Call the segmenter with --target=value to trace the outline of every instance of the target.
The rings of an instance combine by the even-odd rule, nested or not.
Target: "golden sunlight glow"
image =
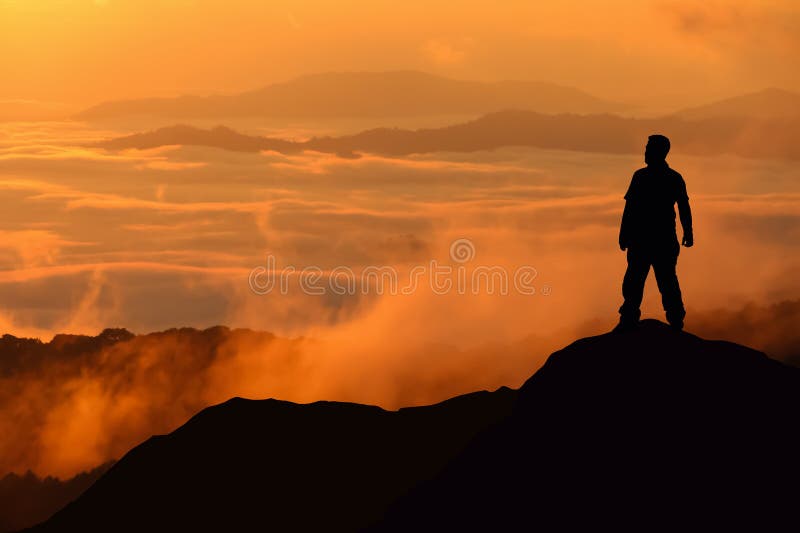
[[[796,59],[800,41],[800,7],[793,0],[692,2],[685,0],[604,0],[537,2],[523,0],[452,2],[445,0],[412,0],[400,3],[370,0],[267,1],[237,0],[214,2],[202,0],[0,0],[0,70],[3,74],[0,98],[27,98],[84,105],[124,97],[242,91],[302,74],[323,71],[416,69],[467,79],[538,79],[576,86],[606,98],[640,102],[655,97],[668,99],[668,105],[682,105],[771,86],[800,89],[798,70],[786,67]],[[747,46],[756,39],[758,47]]]

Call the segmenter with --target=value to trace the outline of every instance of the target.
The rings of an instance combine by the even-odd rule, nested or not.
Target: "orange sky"
[[[204,0],[0,0],[0,99],[30,99],[61,102],[79,106],[122,97],[237,91],[307,73],[332,70],[418,69],[461,78],[486,79],[539,79],[577,86],[607,98],[639,102],[661,96],[672,105],[691,104],[771,86],[800,90],[800,77],[794,65],[800,42],[800,6],[792,0],[729,1],[693,2],[681,0],[606,0],[533,2],[520,0],[453,2],[442,0],[391,2],[379,0],[304,1]]]

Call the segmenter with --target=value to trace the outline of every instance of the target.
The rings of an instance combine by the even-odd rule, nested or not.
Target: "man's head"
[[[649,136],[645,152],[645,164],[656,164],[664,161],[670,149],[670,140],[665,136],[657,134]]]

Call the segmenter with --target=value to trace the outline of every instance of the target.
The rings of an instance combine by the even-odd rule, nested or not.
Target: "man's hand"
[[[691,233],[687,233],[683,235],[682,243],[683,245],[688,248],[693,246],[694,243],[693,238],[693,234]]]

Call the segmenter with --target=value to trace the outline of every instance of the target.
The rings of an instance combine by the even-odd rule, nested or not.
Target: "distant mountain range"
[[[239,94],[202,96],[188,95],[176,97],[146,98],[103,102],[75,114],[73,118],[86,121],[111,121],[119,119],[139,118],[189,121],[194,120],[251,118],[256,119],[367,119],[459,115],[481,115],[507,109],[516,109],[549,114],[596,114],[630,112],[634,107],[624,103],[604,100],[579,89],[541,81],[519,81],[509,80],[493,82],[459,80],[417,71],[386,71],[382,72],[334,72],[311,74]],[[727,117],[780,118],[800,116],[800,95],[783,89],[768,88],[763,90],[677,111],[674,117],[692,120]]]
[[[507,108],[519,108],[550,113],[572,112],[577,113],[596,113],[620,111],[630,106],[600,99],[578,89],[545,82],[527,81],[508,81],[488,82],[457,80],[416,71],[388,71],[384,72],[337,72],[306,75],[285,82],[272,84],[260,89],[233,95],[185,96],[170,98],[151,98],[106,102],[89,108],[75,115],[78,120],[94,121],[139,116],[147,116],[162,119],[194,119],[247,117],[308,118],[312,119],[401,117],[462,114],[476,115]]]
[[[300,141],[245,135],[222,126],[209,130],[179,125],[102,141],[93,146],[114,150],[135,148],[144,149],[167,145],[195,145],[247,152],[270,150],[286,153],[310,150],[337,154],[344,157],[358,157],[359,152],[397,156],[443,151],[468,152],[511,146],[521,146],[603,153],[640,153],[649,134],[662,132],[671,138],[674,148],[682,153],[701,155],[735,154],[747,157],[800,159],[800,146],[795,141],[795,134],[800,128],[800,115],[771,118],[719,117],[690,120],[675,116],[650,119],[627,118],[605,114],[578,115],[572,114],[551,115],[525,110],[507,110],[488,114],[467,122],[443,127],[412,130],[393,128],[376,128],[350,135],[318,137]]]
[[[800,470],[797,454],[800,438],[796,417],[800,401],[800,369],[781,364],[750,348],[722,341],[708,341],[648,319],[636,331],[583,338],[557,352],[517,391],[505,388],[460,396],[435,405],[390,411],[371,406],[329,401],[302,405],[282,401],[234,399],[204,410],[169,435],[154,436],[129,452],[79,498],[32,531],[292,531],[595,530],[701,529],[797,530],[796,485]]]
[[[767,119],[773,119],[795,117],[800,117],[800,94],[776,88],[769,88],[764,90],[721,100],[704,105],[688,108],[677,112],[675,116],[690,120],[696,120],[727,117],[745,117]]]

